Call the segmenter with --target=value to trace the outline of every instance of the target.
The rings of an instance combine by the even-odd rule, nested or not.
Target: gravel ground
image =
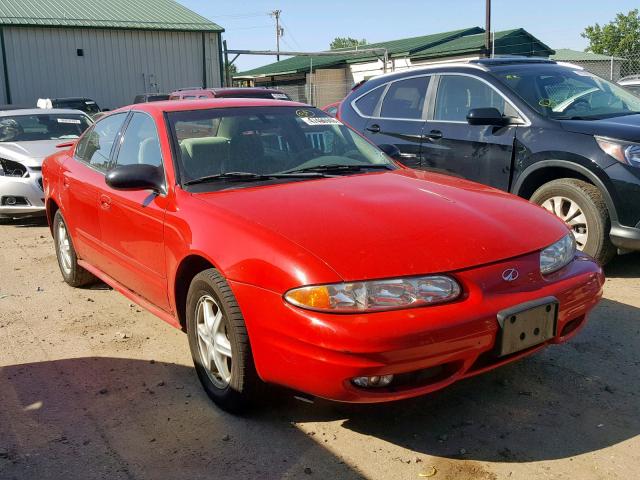
[[[568,344],[550,347],[540,354],[425,397],[388,405],[356,406],[319,401],[309,405],[278,391],[263,411],[237,418],[218,410],[203,393],[192,368],[186,337],[101,284],[90,289],[72,289],[62,282],[47,226],[33,222],[0,224],[0,479],[248,479],[252,478],[385,479],[487,480],[508,479],[640,479],[640,294],[640,254],[619,257],[607,269],[606,297],[581,333]]]

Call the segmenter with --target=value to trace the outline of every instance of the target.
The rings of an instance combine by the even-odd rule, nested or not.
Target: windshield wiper
[[[187,186],[218,181],[219,180],[235,180],[247,182],[254,181],[260,181],[284,178],[312,178],[323,177],[327,176],[320,173],[314,173],[298,174],[294,172],[289,173],[259,174],[248,172],[226,172],[224,173],[205,176],[184,182],[183,185]]]
[[[336,173],[347,172],[357,172],[372,169],[378,169],[393,170],[392,165],[380,164],[326,164],[289,170],[287,172],[293,173],[312,172],[332,172]]]

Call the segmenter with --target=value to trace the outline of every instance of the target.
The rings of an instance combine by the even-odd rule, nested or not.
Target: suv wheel
[[[554,214],[567,223],[573,232],[579,249],[593,257],[603,265],[609,262],[616,255],[616,248],[611,242],[609,234],[611,224],[609,214],[602,194],[598,188],[593,185],[581,180],[569,178],[550,181],[535,191],[530,200]]]
[[[216,269],[208,269],[196,275],[192,281],[188,293],[186,311],[188,337],[191,353],[198,376],[208,396],[219,406],[225,410],[236,413],[245,410],[256,398],[262,382],[259,378],[254,365],[248,335],[242,314],[229,285]]]
[[[76,252],[74,247],[64,219],[59,209],[54,216],[53,225],[53,233],[57,259],[64,281],[72,287],[80,287],[96,281],[96,277],[85,269],[78,265]]]

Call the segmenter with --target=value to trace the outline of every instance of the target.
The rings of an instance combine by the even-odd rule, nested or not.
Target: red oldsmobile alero
[[[570,230],[553,215],[517,197],[464,180],[404,168],[335,119],[307,105],[276,100],[221,99],[140,104],[109,113],[86,132],[75,145],[48,158],[43,166],[47,211],[62,275],[67,283],[77,287],[99,278],[166,321],[186,331],[198,376],[210,397],[225,409],[237,411],[256,398],[263,382],[278,384],[321,397],[347,402],[380,402],[421,395],[532,353],[549,344],[564,342],[580,328],[602,295],[603,276],[599,265],[576,250]]]

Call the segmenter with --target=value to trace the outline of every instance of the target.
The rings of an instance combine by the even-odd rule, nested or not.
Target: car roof
[[[57,114],[66,115],[70,114],[87,116],[83,111],[74,109],[44,109],[36,108],[22,109],[18,108],[16,109],[8,110],[4,110],[0,111],[0,116],[32,115],[40,115]]]
[[[119,112],[132,110],[143,111],[151,113],[158,113],[179,111],[202,110],[220,108],[245,107],[281,107],[285,106],[315,108],[303,103],[285,100],[267,99],[243,98],[212,98],[210,99],[171,100],[132,105],[115,110],[113,112]]]
[[[88,100],[92,101],[94,100],[88,97],[61,97],[59,98],[53,98],[50,100],[55,101],[84,101]]]

